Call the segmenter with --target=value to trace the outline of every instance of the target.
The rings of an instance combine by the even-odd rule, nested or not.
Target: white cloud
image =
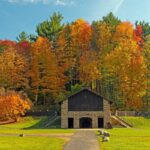
[[[60,5],[64,6],[69,5],[73,5],[74,3],[74,1],[72,0],[54,0],[54,4],[56,5]]]
[[[61,5],[61,6],[72,5],[74,4],[74,1],[72,0],[3,0],[11,3],[18,3],[22,4],[23,3],[30,3],[34,4],[39,3],[48,4]]]
[[[4,0],[11,3],[39,3],[37,2],[47,3],[52,0]]]
[[[113,13],[116,14],[117,14],[117,13],[122,5],[124,1],[125,0],[119,0],[118,4],[117,4],[113,10]]]
[[[67,3],[63,0],[57,0],[53,3],[55,3],[55,5],[61,5],[65,6]]]

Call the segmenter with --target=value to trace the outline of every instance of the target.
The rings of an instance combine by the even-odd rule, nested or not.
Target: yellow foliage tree
[[[118,41],[116,48],[107,55],[106,60],[105,60],[110,73],[113,74],[117,76],[121,92],[122,92],[122,96],[124,100],[125,105],[129,108],[139,110],[142,106],[142,97],[144,96],[146,89],[146,75],[145,77],[147,70],[146,65],[141,52],[139,51],[137,43],[134,39],[133,36],[133,29],[131,25],[127,23],[123,23],[119,25],[118,25],[116,33],[115,38],[118,38],[117,43]]]
[[[10,47],[6,49],[0,54],[0,86],[5,88],[6,89],[23,89],[27,87],[28,86],[27,73],[26,75],[27,70],[27,66],[25,58],[21,55],[22,54],[17,53],[16,49],[14,47]]]

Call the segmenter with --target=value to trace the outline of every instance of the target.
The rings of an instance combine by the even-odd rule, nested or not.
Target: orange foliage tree
[[[71,85],[74,84],[78,83],[79,79],[80,57],[82,57],[87,50],[88,52],[91,48],[91,41],[92,29],[89,23],[82,19],[79,19],[70,24],[65,25],[59,36],[57,43],[58,46],[56,50],[56,54],[59,65],[62,69],[64,69],[65,74],[67,75],[68,81]],[[89,70],[90,69],[86,70],[89,71]]]
[[[79,19],[77,20],[71,24],[71,35],[73,47],[77,50],[83,50],[81,51],[88,50],[90,46],[90,42],[92,33],[92,29],[90,24],[84,20],[83,19]]]
[[[14,89],[12,90],[20,89],[24,89],[28,86],[27,73],[26,75],[27,64],[25,59],[21,54],[17,53],[17,51],[14,47],[10,47],[6,49],[3,49],[5,50],[1,53],[0,54],[0,86],[5,88],[6,89]]]
[[[78,19],[72,23],[70,27],[70,34],[72,45],[72,50],[71,48],[72,52],[73,60],[74,63],[72,67],[71,66],[72,70],[73,74],[74,72],[73,79],[75,83],[77,82],[78,84],[79,78],[79,69],[81,72],[80,65],[80,59],[87,51],[91,50],[91,42],[92,30],[91,26],[88,22],[83,19]],[[89,71],[88,68],[87,70]]]
[[[98,66],[98,59],[95,52],[91,51],[87,51],[83,53],[85,54],[81,56],[79,62],[79,77],[80,81],[81,81],[87,85],[89,86],[92,82],[98,79],[99,79],[100,75],[99,69]]]
[[[63,74],[61,72],[58,66],[55,55],[54,54],[51,49],[51,45],[48,39],[41,37],[39,37],[36,42],[32,45],[31,52],[32,57],[30,66],[29,76],[31,80],[31,89],[34,94],[35,98],[35,103],[39,102],[38,101],[38,97],[40,93],[44,94],[44,96],[49,93],[54,96],[58,94],[63,88],[65,82],[65,78]]]
[[[15,121],[19,121],[18,120],[21,116],[25,114],[26,111],[30,109],[31,105],[31,103],[28,98],[24,95],[25,96],[22,96],[16,92],[12,91],[7,91],[9,92],[1,92],[0,95],[0,119],[3,120],[7,120],[11,119]]]
[[[54,40],[50,38],[48,39],[44,37],[49,37],[46,35],[43,37],[37,37],[35,42],[21,41],[17,43],[9,40],[0,40],[0,87],[4,87],[7,91],[8,89],[20,91],[21,90],[25,91],[36,104],[38,104],[38,99],[41,105],[42,104],[57,102],[58,97],[66,95],[74,85],[78,84],[91,86],[93,90],[119,104],[121,102],[125,104],[127,108],[136,109],[140,109],[142,105],[143,95],[145,95],[146,87],[146,75],[149,76],[149,41],[146,37],[144,42],[142,35],[143,33],[142,27],[138,24],[135,29],[132,23],[128,22],[122,22],[116,18],[110,13],[109,15],[98,21],[94,21],[92,25],[83,19],[78,19],[70,23],[62,25],[59,23],[59,29]],[[147,81],[147,92],[149,87],[149,81]],[[49,36],[53,36],[53,33],[49,33]],[[43,27],[44,31],[48,30]],[[61,15],[60,20],[61,22]]]

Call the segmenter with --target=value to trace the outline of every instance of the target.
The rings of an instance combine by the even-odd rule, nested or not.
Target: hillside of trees
[[[90,24],[83,19],[78,19],[70,23],[63,23],[63,16],[59,13],[53,13],[48,20],[43,21],[37,25],[36,30],[37,35],[31,35],[24,32],[19,34],[16,41],[6,40],[0,40],[0,85],[1,89],[7,91],[11,90],[24,93],[27,95],[34,105],[52,105],[65,99],[69,95],[79,90],[84,87],[88,87],[92,90],[113,101],[114,106],[119,109],[136,110],[148,110],[150,106],[150,27],[149,23],[142,21],[138,21],[133,24],[128,21],[122,21],[116,17],[111,12],[100,20],[94,21]]]

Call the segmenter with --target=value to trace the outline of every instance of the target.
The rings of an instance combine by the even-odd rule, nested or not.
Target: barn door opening
[[[81,122],[79,122],[80,126],[80,128],[92,128],[92,119],[87,117],[83,117],[82,119],[81,117],[79,121]]]
[[[68,118],[68,128],[74,128],[74,119],[72,118]]]
[[[98,128],[103,128],[103,122],[104,124],[103,118],[98,118]]]

